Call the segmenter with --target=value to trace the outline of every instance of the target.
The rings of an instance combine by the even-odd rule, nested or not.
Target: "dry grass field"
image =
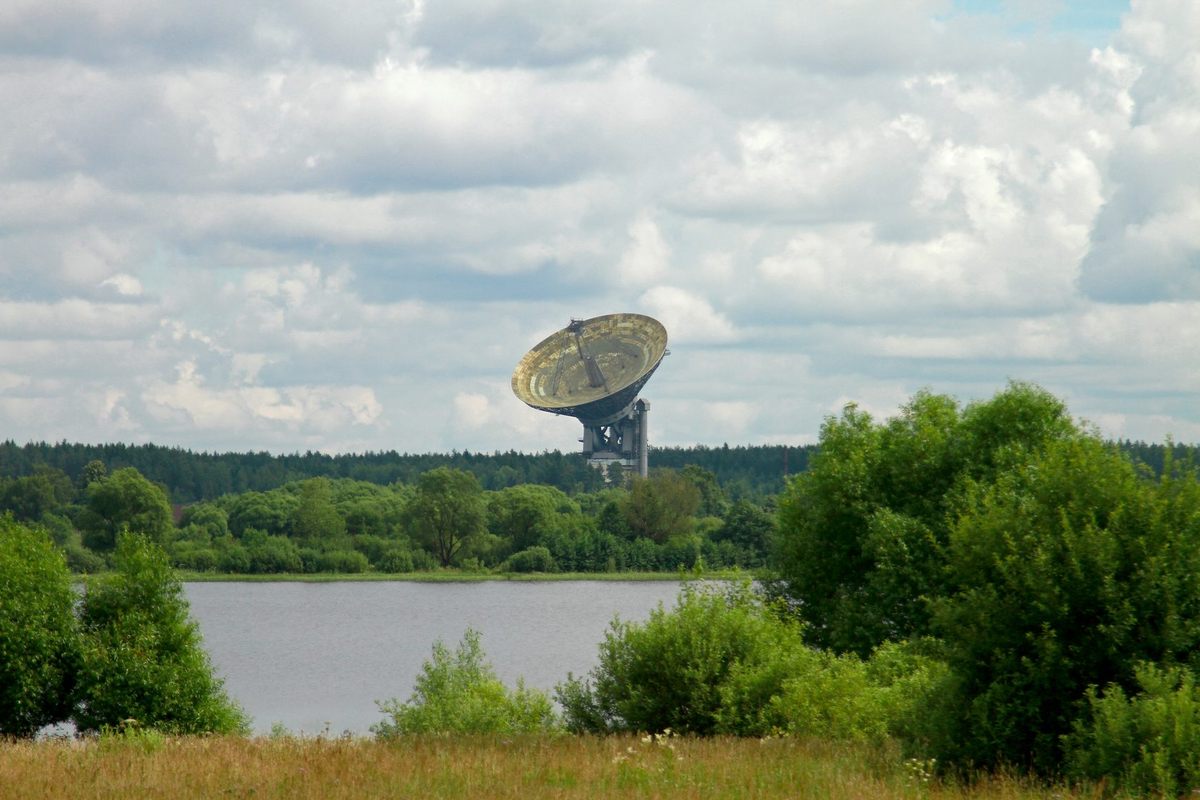
[[[0,742],[0,798],[322,798],[657,798],[810,798],[814,800],[931,800],[954,797],[975,800],[1080,800],[1100,797],[1099,790],[1040,786],[1015,778],[989,778],[969,787],[926,778],[922,766],[867,748],[788,740],[720,739],[645,740],[631,737],[422,737],[387,743],[369,739],[277,738],[167,738],[153,734],[130,738],[106,737],[86,741]]]

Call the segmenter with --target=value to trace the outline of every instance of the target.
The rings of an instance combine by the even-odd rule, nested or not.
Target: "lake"
[[[551,690],[570,673],[584,674],[597,664],[597,647],[615,614],[624,620],[645,620],[660,601],[670,609],[680,586],[677,581],[631,582],[584,581],[496,582],[450,583],[366,582],[304,583],[184,583],[185,592],[216,670],[225,678],[227,691],[253,718],[254,732],[266,733],[278,722],[294,733],[351,732],[365,735],[382,717],[374,701],[396,697],[407,701],[423,664],[438,638],[453,650],[469,627],[479,631],[483,648],[502,680],[511,687],[521,675],[528,686]]]

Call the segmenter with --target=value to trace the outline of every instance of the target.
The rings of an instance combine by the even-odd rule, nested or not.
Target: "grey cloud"
[[[310,59],[370,67],[405,31],[413,8],[409,3],[392,0],[360,0],[352,9],[318,0],[286,0],[248,3],[235,0],[181,0],[165,3],[148,0],[38,0],[34,2],[16,2],[0,12],[0,52],[39,58],[62,58],[96,64],[141,64],[151,67],[162,63],[195,65],[274,61],[281,59]]]

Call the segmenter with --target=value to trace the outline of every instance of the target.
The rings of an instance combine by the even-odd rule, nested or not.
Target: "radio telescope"
[[[537,410],[578,418],[584,425],[583,454],[593,465],[619,464],[646,477],[648,465],[647,433],[649,403],[636,396],[667,354],[667,332],[660,322],[650,317],[627,312],[571,321],[569,325],[540,342],[521,359],[512,376],[512,389],[519,399]]]

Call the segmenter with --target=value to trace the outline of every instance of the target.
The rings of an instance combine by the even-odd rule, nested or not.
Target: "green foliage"
[[[291,533],[292,516],[299,503],[298,499],[287,491],[273,491],[268,493],[248,492],[233,499],[228,511],[228,526],[234,536],[241,537],[246,529],[262,530],[275,535],[283,535]]]
[[[114,472],[103,481],[90,486],[88,492],[88,505],[77,519],[77,524],[83,535],[83,543],[93,550],[106,552],[114,549],[118,532],[124,530],[147,537],[161,544],[173,527],[173,519],[166,492],[145,478],[133,468],[125,468]]]
[[[325,572],[355,574],[362,573],[369,570],[370,564],[366,556],[360,552],[349,550],[334,550],[318,554],[316,561],[316,572]]]
[[[490,495],[487,502],[489,531],[507,541],[511,552],[520,551],[543,543],[545,539],[559,532],[569,523],[564,520],[563,516],[579,516],[579,507],[560,491],[551,487],[524,485],[504,489]]]
[[[69,544],[64,550],[67,566],[71,572],[79,574],[94,574],[104,571],[107,566],[104,558],[78,544]]]
[[[701,502],[701,492],[691,480],[672,470],[656,470],[646,479],[632,473],[630,477],[630,488],[620,507],[629,530],[634,537],[647,538],[661,544],[676,536],[690,532],[693,518]]]
[[[550,573],[558,571],[553,557],[549,549],[543,546],[535,546],[516,553],[508,558],[501,567],[501,571],[505,572],[528,573]]]
[[[42,519],[43,515],[55,513],[71,502],[75,493],[74,485],[65,473],[42,464],[37,466],[31,475],[0,480],[0,513],[8,511],[19,521],[35,522]]]
[[[314,478],[301,484],[298,504],[291,517],[291,527],[297,537],[308,540],[328,540],[340,538],[346,532],[346,523],[333,504],[333,494],[328,480],[321,478]]]
[[[183,529],[193,525],[204,531],[210,539],[230,534],[229,519],[226,510],[215,504],[208,503],[189,506],[184,509],[180,519],[178,527]]]
[[[106,726],[115,727],[132,718],[141,725],[176,733],[233,732],[245,730],[247,723],[240,709],[228,699],[204,652],[197,624],[190,619],[181,584],[170,569],[164,551],[143,535],[124,533],[118,538],[114,573],[90,585],[80,606],[81,640],[76,698],[78,703],[74,718],[80,731],[97,731]]]
[[[297,545],[292,540],[282,536],[264,536],[261,540],[247,546],[251,572],[258,574],[303,573],[303,565]]]
[[[30,737],[42,726],[62,721],[70,715],[72,682],[77,641],[74,607],[76,597],[64,559],[44,533],[17,523],[7,515],[0,515],[0,736]]]
[[[470,539],[486,532],[486,507],[481,489],[474,475],[470,473],[446,468],[438,468],[422,475],[415,494],[406,509],[406,519],[414,538],[426,546],[438,560],[442,567],[448,567],[455,556]]]
[[[499,680],[481,648],[479,632],[468,629],[456,650],[452,654],[440,640],[433,645],[432,660],[426,661],[415,685],[413,694],[406,704],[394,699],[377,703],[386,718],[371,729],[380,739],[392,739],[409,734],[447,733],[466,734],[525,733],[547,732],[557,728],[558,722],[549,697],[538,689],[527,689],[521,680],[515,690],[510,690]]]
[[[556,689],[569,731],[598,733],[672,730],[680,733],[766,736],[779,734],[849,741],[881,741],[890,735],[901,736],[916,752],[925,749],[931,727],[920,717],[945,689],[949,676],[944,663],[915,645],[888,643],[864,662],[852,654],[841,656],[807,647],[800,628],[765,606],[746,581],[723,586],[684,586],[674,610],[667,612],[661,606],[642,624],[614,622],[600,647],[599,663],[586,681],[570,677]]]
[[[728,499],[720,486],[716,475],[710,470],[694,464],[688,464],[681,470],[681,475],[695,486],[700,494],[699,502],[696,513],[704,517],[723,517],[728,509]]]
[[[378,572],[387,573],[405,573],[412,572],[415,568],[413,553],[406,547],[397,546],[383,552],[379,558],[371,564]]]
[[[1160,483],[1142,479],[1126,457],[1094,438],[1086,437],[1052,444],[1045,453],[1000,476],[993,484],[973,486],[965,495],[964,511],[951,532],[948,567],[955,592],[937,601],[935,627],[946,640],[949,661],[959,680],[958,729],[944,745],[945,756],[979,765],[1018,764],[1053,773],[1062,761],[1061,737],[1069,732],[1087,687],[1115,685],[1134,691],[1139,663],[1175,664],[1193,659],[1200,641],[1200,486],[1193,473],[1166,477]]]
[[[1142,664],[1134,671],[1140,692],[1130,697],[1118,684],[1110,684],[1101,697],[1094,686],[1087,690],[1087,712],[1084,718],[1076,721],[1066,741],[1068,772],[1074,777],[1110,781],[1114,788],[1174,797],[1200,789],[1200,690],[1191,671],[1181,667],[1163,669],[1151,664]]]
[[[734,732],[726,708],[733,700],[725,687],[734,675],[767,670],[786,660],[789,653],[804,649],[799,629],[764,612],[747,582],[721,587],[701,587],[689,584],[681,590],[675,609],[669,612],[660,605],[644,624],[614,621],[599,648],[599,663],[585,682],[571,677],[557,688],[557,699],[563,706],[568,730],[593,732],[673,730],[682,733]],[[782,670],[775,683],[759,692],[768,698],[784,675]]]
[[[808,636],[815,645],[866,656],[883,641],[923,636],[931,632],[927,599],[946,595],[946,553],[950,526],[966,490],[1036,456],[1053,443],[1081,435],[1061,402],[1036,387],[1015,382],[989,400],[972,404],[962,411],[953,398],[920,391],[895,418],[880,425],[854,406],[847,406],[840,418],[828,418],[822,427],[820,450],[810,461],[809,470],[792,481],[779,502],[777,567],[786,595],[796,602],[796,611],[808,624]]]
[[[774,519],[757,506],[744,499],[737,501],[729,507],[722,520],[721,525],[711,536],[714,541],[727,541],[746,552],[757,555],[761,558],[769,553],[773,547],[775,526]]]

